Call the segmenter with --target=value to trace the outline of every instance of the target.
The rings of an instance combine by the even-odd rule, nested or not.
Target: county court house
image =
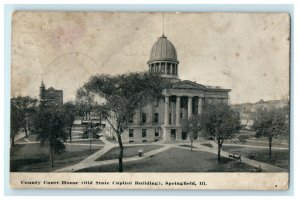
[[[162,90],[165,100],[165,101],[150,104],[136,111],[134,116],[129,121],[129,127],[122,135],[123,142],[132,142],[136,143],[145,142],[151,142],[161,140],[164,142],[180,141],[188,139],[188,134],[182,130],[182,123],[183,119],[188,118],[195,114],[200,114],[203,109],[204,103],[228,103],[230,89],[223,89],[219,87],[205,86],[198,83],[187,80],[180,80],[178,76],[179,68],[179,62],[177,59],[177,54],[176,49],[173,44],[169,41],[165,35],[162,35],[154,44],[151,50],[149,61],[147,62],[150,73],[160,73],[162,77],[166,79],[168,83],[166,87]]]

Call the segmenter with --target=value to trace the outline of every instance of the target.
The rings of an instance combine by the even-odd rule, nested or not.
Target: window
[[[169,115],[169,124],[171,124],[171,119],[172,121],[171,116],[171,112]]]
[[[159,135],[159,129],[157,128],[155,128],[155,137],[158,137]]]
[[[183,116],[183,113],[180,113],[180,117],[182,120]]]
[[[146,123],[146,113],[142,113],[142,123]]]
[[[142,129],[142,137],[146,137],[147,135],[146,129]]]
[[[133,137],[134,135],[134,129],[129,129],[129,137]]]
[[[133,116],[130,116],[129,121],[129,123],[133,123]]]
[[[155,113],[154,118],[154,122],[157,123],[159,122],[159,113]]]

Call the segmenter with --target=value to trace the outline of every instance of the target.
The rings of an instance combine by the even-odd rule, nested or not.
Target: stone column
[[[158,69],[158,71],[156,72],[160,73],[161,71],[161,64],[159,64]]]
[[[154,104],[150,103],[149,108],[149,125],[153,126],[152,125],[153,121],[153,105]]]
[[[200,97],[199,96],[198,103],[198,114],[201,114],[202,112],[203,103],[203,99]]]
[[[188,118],[191,118],[192,116],[192,97],[189,96],[188,99]]]
[[[180,101],[181,97],[179,96],[177,96],[176,101],[176,126],[179,126],[180,124]]]
[[[169,96],[165,96],[165,111],[164,116],[165,114],[164,119],[164,124],[165,126],[169,125]]]

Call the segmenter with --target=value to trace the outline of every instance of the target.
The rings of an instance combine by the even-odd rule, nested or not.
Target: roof
[[[175,48],[173,44],[169,41],[165,35],[163,34],[154,44],[152,48],[150,53],[150,57],[148,62],[159,61],[171,61],[179,63],[178,62],[177,57],[177,53]]]

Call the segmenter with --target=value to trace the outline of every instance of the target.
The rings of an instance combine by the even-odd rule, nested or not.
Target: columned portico
[[[162,128],[163,128],[163,138],[164,142],[167,142],[171,140],[171,134],[169,124],[169,98],[170,98],[169,96],[165,96],[164,109],[164,124]]]
[[[198,114],[201,114],[202,113],[203,103],[203,98],[199,97],[198,100]]]
[[[164,116],[164,122],[165,126],[169,125],[169,96],[165,96],[165,104],[164,109],[165,111]]]
[[[181,97],[179,96],[177,96],[176,101],[176,126],[180,126],[180,103]]]
[[[164,108],[164,124],[162,125],[163,133],[163,138],[164,142],[170,142],[174,140],[178,141],[182,141],[183,140],[182,133],[182,129],[181,118],[191,118],[193,114],[193,109],[197,109],[192,103],[195,102],[195,105],[198,105],[198,114],[202,109],[202,101],[201,97],[196,96],[197,95],[188,94],[190,95],[184,94],[176,93],[173,95],[171,94],[165,95]],[[173,112],[175,115],[175,120],[170,120],[170,116],[173,116]],[[197,97],[199,98],[198,103],[192,99],[198,100],[197,99]],[[175,106],[171,106],[171,111],[170,108],[170,104]],[[188,114],[183,114],[183,113],[187,113]],[[182,111],[181,109],[182,106]]]
[[[190,96],[188,96],[188,118],[190,119],[192,116],[192,97]]]

